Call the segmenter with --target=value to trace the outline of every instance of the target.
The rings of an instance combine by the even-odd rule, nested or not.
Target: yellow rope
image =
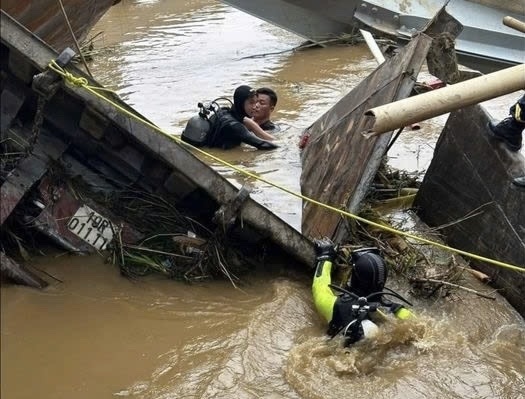
[[[199,148],[193,146],[183,141],[178,137],[170,134],[164,131],[155,125],[141,118],[118,104],[115,103],[98,92],[99,91],[110,91],[106,89],[89,85],[86,79],[74,77],[71,73],[66,71],[58,65],[55,61],[51,61],[49,68],[61,75],[68,81],[77,86],[83,87],[97,97],[109,103],[125,114],[139,121],[180,144],[188,147],[195,151],[212,159],[244,175],[263,182],[291,195],[311,203],[377,228],[418,241],[452,252],[474,259],[520,272],[525,272],[525,268],[492,259],[451,247],[440,243],[383,225],[366,219],[348,212],[320,202],[316,200],[295,192],[287,188],[248,171],[240,168],[209,153]]]

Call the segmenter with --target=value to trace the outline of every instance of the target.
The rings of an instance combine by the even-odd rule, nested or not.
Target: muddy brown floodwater
[[[1,395],[2,399],[187,398],[356,398],[517,399],[525,397],[525,327],[523,319],[500,297],[494,302],[465,294],[455,300],[422,301],[410,296],[408,286],[393,277],[388,284],[414,301],[418,320],[409,324],[397,323],[385,327],[376,339],[343,351],[339,342],[325,340],[324,325],[312,308],[309,274],[285,269],[258,271],[244,277],[241,291],[222,281],[190,285],[155,277],[129,281],[98,257],[77,257],[50,253],[34,260],[33,265],[62,281],[51,280],[51,286],[43,291],[3,284],[1,288]],[[297,143],[301,128],[305,128],[375,68],[375,63],[364,46],[315,49],[305,52],[286,51],[302,43],[302,39],[215,1],[123,0],[100,21],[93,33],[104,32],[96,46],[104,49],[90,64],[95,77],[164,129],[179,135],[187,119],[195,114],[197,102],[231,94],[238,84],[274,87],[280,96],[274,119],[282,125],[278,151],[259,153],[246,148],[213,154],[299,192],[300,163]],[[422,123],[421,131],[405,131],[390,153],[392,165],[412,171],[422,171],[428,166],[437,135],[447,116]],[[298,229],[301,225],[301,202],[259,182],[251,182],[255,198]],[[515,94],[484,103],[496,118],[504,117]],[[239,186],[245,182],[239,175],[216,163],[214,167]]]

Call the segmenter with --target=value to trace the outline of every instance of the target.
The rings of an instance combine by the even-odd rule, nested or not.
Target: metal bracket
[[[55,72],[48,69],[34,76],[32,83],[32,89],[40,96],[47,100],[48,100],[54,95],[58,88],[62,77]],[[62,52],[55,61],[60,67],[64,67],[69,64],[75,55],[74,51],[68,47],[64,50]]]

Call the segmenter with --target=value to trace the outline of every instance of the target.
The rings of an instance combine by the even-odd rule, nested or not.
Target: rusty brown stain
[[[56,0],[41,0],[37,1],[23,0],[2,0],[1,5],[1,9],[10,15],[20,23],[58,51],[62,51],[66,47],[75,48],[74,43],[62,13]],[[76,38],[79,42],[85,39],[90,30],[114,3],[114,0],[63,0],[64,7]]]

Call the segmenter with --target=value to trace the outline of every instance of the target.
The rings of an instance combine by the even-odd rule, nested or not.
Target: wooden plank
[[[453,224],[440,230],[450,245],[463,250],[519,266],[525,267],[525,191],[512,188],[511,178],[525,174],[525,159],[520,153],[510,153],[503,144],[490,138],[486,131],[489,116],[478,104],[455,112],[450,115],[437,144],[432,161],[427,171],[414,203],[422,220],[431,226],[445,225],[459,220],[472,213],[480,212],[480,214]],[[498,287],[505,288],[502,293],[521,314],[525,316],[525,274],[475,260],[471,260],[471,265],[489,275]]]
[[[369,108],[407,97],[410,93],[418,73],[425,58],[431,42],[429,37],[421,34],[413,40],[395,57],[385,62],[326,113],[307,129],[310,139],[302,155],[303,170],[301,177],[301,187],[304,195],[336,207],[341,207],[353,213],[357,212],[371,181],[375,175],[393,132],[378,137],[366,138],[360,133],[368,129],[371,121],[364,117],[364,112]],[[302,232],[309,237],[328,236],[339,242],[347,233],[340,223],[341,217],[336,213],[306,202],[303,207]]]

